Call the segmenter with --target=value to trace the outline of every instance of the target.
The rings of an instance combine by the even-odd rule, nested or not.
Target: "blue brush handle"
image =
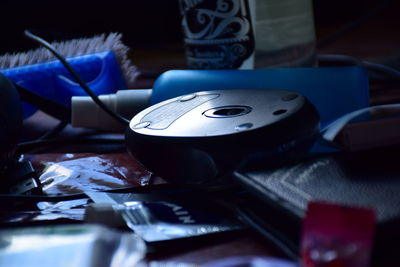
[[[55,60],[55,61],[46,62],[0,70],[6,76],[11,80],[19,85],[44,97],[67,107],[71,107],[71,97],[86,95],[83,89],[76,83],[72,79],[69,73],[60,62]],[[112,51],[101,52],[68,58],[66,59],[88,85],[97,95],[113,93],[119,90],[126,89],[127,85],[122,72],[114,54]],[[26,103],[23,103],[24,119],[36,112],[36,108]]]

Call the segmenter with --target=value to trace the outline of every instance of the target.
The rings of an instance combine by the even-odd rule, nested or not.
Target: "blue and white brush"
[[[128,57],[129,48],[121,42],[122,35],[118,33],[111,33],[96,36],[89,38],[76,39],[60,42],[52,43],[53,47],[62,55],[63,55],[80,76],[87,84],[96,95],[111,93],[128,88],[134,81],[138,73],[136,68],[131,62]],[[71,97],[76,96],[87,95],[77,83],[76,83],[62,64],[45,48],[42,47],[37,49],[21,53],[11,53],[0,56],[0,72],[15,83],[41,96],[68,107],[71,105]],[[31,115],[36,109],[30,105],[24,103],[24,117]]]

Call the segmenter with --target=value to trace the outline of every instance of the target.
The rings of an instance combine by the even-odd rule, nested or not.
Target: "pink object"
[[[344,206],[330,203],[316,202],[310,202],[307,211],[303,226],[303,232],[301,246],[302,263],[304,267],[357,267],[361,266],[365,267],[369,266],[370,257],[375,229],[375,213],[372,209]]]

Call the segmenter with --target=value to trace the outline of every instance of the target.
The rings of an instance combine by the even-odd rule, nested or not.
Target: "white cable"
[[[357,110],[344,115],[329,125],[324,128],[321,132],[322,136],[323,139],[329,142],[332,142],[340,131],[342,130],[344,126],[357,117],[368,112],[373,112],[382,110],[386,110],[396,108],[400,109],[400,104],[387,104],[383,105],[373,106]]]

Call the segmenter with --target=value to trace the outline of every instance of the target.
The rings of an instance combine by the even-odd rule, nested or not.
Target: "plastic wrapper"
[[[24,155],[23,159],[31,162],[42,184],[44,193],[48,195],[66,195],[88,191],[109,190],[128,187],[136,187],[147,185],[153,177],[152,174],[145,169],[132,157],[126,153],[94,154],[96,153],[50,153],[48,154],[30,154]],[[84,217],[85,211],[89,198],[79,200],[74,200],[55,202],[41,202],[37,205],[29,201],[17,202],[12,205],[3,205],[0,209],[1,226],[35,224],[53,222],[69,223],[82,222]],[[156,178],[155,183],[163,182],[160,178]]]
[[[118,212],[124,220],[127,226],[140,236],[147,242],[154,242],[193,237],[242,229],[243,227],[236,218],[220,205],[205,197],[201,201],[170,199],[161,198],[157,199],[157,195],[152,198],[138,194],[122,194],[95,192],[92,192],[87,194],[96,204],[109,204],[110,208]],[[87,214],[87,218],[95,218],[102,220],[101,216],[97,216],[96,212],[96,208],[91,209],[92,214]],[[104,206],[102,206],[102,211],[108,218],[110,213],[104,212]]]
[[[5,208],[3,207],[0,211],[0,221],[2,225],[19,225],[35,223],[60,222],[66,223],[67,222],[71,223],[82,222],[84,218],[85,210],[90,200],[91,199],[85,198],[81,199],[71,200],[66,201],[54,202],[38,202],[35,209],[33,205],[30,209],[20,210],[14,210],[11,208]]]
[[[99,155],[90,153],[78,153],[76,154],[68,153],[66,154],[44,154],[32,156],[31,160],[37,170],[41,171],[40,180],[43,186],[43,191],[47,194],[65,194],[78,193],[86,191],[101,191],[126,187],[148,185],[152,174],[145,169],[127,153],[116,153]]]
[[[141,263],[146,251],[145,243],[136,235],[132,233],[124,233],[111,230],[100,226],[92,225],[63,225],[61,226],[34,227],[25,228],[5,229],[0,231],[0,266],[15,267],[22,267],[26,266],[33,267],[77,267],[121,267],[142,266]]]

